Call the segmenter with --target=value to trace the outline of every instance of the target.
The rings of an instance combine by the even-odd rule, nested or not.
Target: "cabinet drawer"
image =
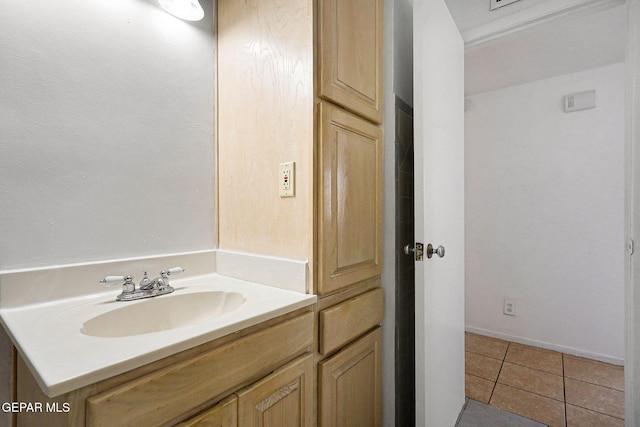
[[[361,335],[381,322],[384,314],[384,301],[382,288],[378,288],[319,312],[319,353],[326,354],[337,349]]]
[[[91,397],[87,399],[87,426],[98,426],[162,425],[222,394],[233,391],[234,387],[260,378],[289,361],[293,357],[309,350],[312,344],[313,330],[313,313],[306,313],[297,317],[216,348],[186,361],[172,365]]]

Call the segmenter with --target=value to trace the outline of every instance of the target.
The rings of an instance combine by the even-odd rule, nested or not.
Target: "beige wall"
[[[313,52],[313,25],[312,4],[311,0],[293,0],[281,1],[239,2],[232,0],[220,0],[218,4],[217,44],[218,48],[218,200],[218,248],[243,251],[310,261],[313,257],[313,129],[314,123]],[[296,194],[294,198],[280,198],[278,191],[279,162],[296,161]]]

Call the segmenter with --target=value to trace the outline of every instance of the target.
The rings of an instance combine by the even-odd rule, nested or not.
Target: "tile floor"
[[[553,427],[624,427],[624,372],[623,367],[530,346],[467,333],[466,338],[466,394],[469,398]]]

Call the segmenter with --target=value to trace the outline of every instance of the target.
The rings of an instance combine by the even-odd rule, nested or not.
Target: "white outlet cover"
[[[517,315],[516,314],[516,302],[515,300],[505,299],[504,301],[503,314],[513,316]]]
[[[295,197],[295,162],[291,161],[293,162],[280,163],[279,168],[279,194],[281,198],[291,197]]]

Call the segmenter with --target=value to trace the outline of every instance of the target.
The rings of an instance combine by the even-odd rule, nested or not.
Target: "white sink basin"
[[[176,292],[148,299],[128,302],[115,301],[120,289],[98,294],[65,299],[13,308],[0,309],[0,319],[44,393],[51,398],[103,380],[222,337],[314,303],[315,296],[262,285],[215,274],[210,274],[176,280],[173,284]]]
[[[83,334],[98,337],[125,337],[163,331],[182,327],[204,322],[234,311],[244,303],[245,299],[241,294],[234,292],[212,291],[183,294],[173,294],[149,299],[137,304],[129,305],[101,314],[84,322],[80,331]]]

